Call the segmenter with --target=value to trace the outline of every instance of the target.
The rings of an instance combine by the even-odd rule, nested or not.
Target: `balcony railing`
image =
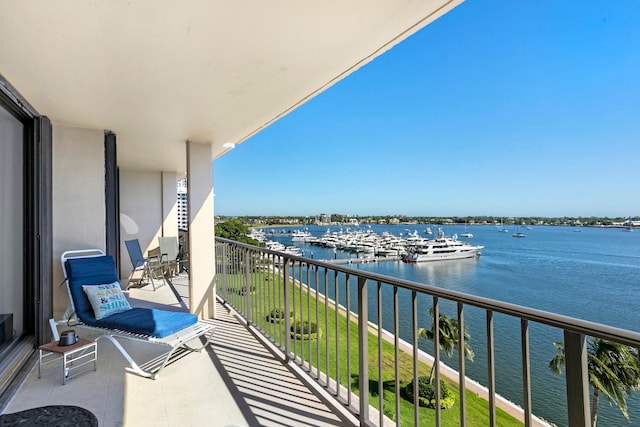
[[[419,406],[418,380],[425,367],[421,362],[425,355],[419,348],[418,329],[433,324],[433,382],[435,389],[434,425],[441,425],[440,379],[445,368],[440,362],[439,314],[444,305],[456,307],[458,327],[457,354],[464,355],[465,312],[469,308],[482,311],[486,330],[486,347],[483,351],[486,362],[487,423],[491,426],[497,425],[496,410],[501,397],[496,394],[496,379],[494,314],[509,317],[520,338],[520,379],[522,387],[521,419],[526,427],[542,423],[532,413],[532,399],[529,334],[531,325],[538,324],[554,328],[564,336],[566,397],[567,423],[570,427],[590,425],[589,387],[586,338],[590,336],[617,342],[638,349],[640,345],[640,334],[542,311],[359,270],[334,264],[268,250],[224,239],[216,238],[216,276],[217,294],[244,316],[246,320],[283,351],[287,360],[296,362],[313,378],[358,416],[361,425],[400,425],[401,369],[409,366],[413,380],[413,425],[420,425],[421,412]],[[467,389],[472,383],[465,375],[465,358],[457,356],[457,380],[459,395],[458,425],[465,426],[467,422]],[[400,318],[411,326],[409,339],[401,341]],[[384,391],[395,393],[394,407],[385,407]],[[425,305],[429,301],[433,311],[425,321]]]

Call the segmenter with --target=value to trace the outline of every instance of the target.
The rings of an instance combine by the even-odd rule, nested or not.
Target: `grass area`
[[[289,298],[291,309],[291,321],[315,322],[322,331],[322,338],[314,340],[291,339],[291,350],[299,357],[322,372],[328,372],[330,377],[339,381],[342,386],[359,395],[358,384],[358,327],[352,314],[349,323],[344,309],[337,312],[331,303],[325,303],[324,297],[317,295],[303,286],[292,286]],[[248,308],[245,278],[244,274],[228,274],[229,291],[228,298],[236,308],[251,313],[252,322],[264,331],[279,345],[284,346],[284,339],[290,332],[284,330],[284,323],[273,322],[269,314],[273,309],[284,310],[283,277],[272,272],[259,272],[250,274],[249,301]],[[395,361],[393,344],[382,339],[382,349],[383,411],[390,418],[396,420]],[[376,334],[368,332],[368,345],[369,404],[379,409],[378,339]],[[472,392],[466,391],[466,421],[468,426],[484,426],[489,425],[488,402]],[[442,426],[459,426],[459,390],[456,382],[443,378],[454,394],[456,404],[450,409],[441,411]],[[401,389],[413,380],[413,355],[399,351],[398,367]],[[400,397],[400,425],[414,425],[414,404]],[[522,426],[522,423],[501,410],[496,409],[496,420],[498,426]],[[421,407],[419,411],[420,425],[435,425],[435,410]],[[420,362],[418,366],[418,375],[429,375],[430,365]],[[296,276],[296,282],[310,283],[306,274],[315,274],[312,269],[309,273],[305,271],[302,277]],[[340,305],[347,305],[347,295],[339,295]],[[325,291],[322,276],[319,281],[321,292]],[[350,301],[352,312],[357,301]],[[219,281],[219,292],[224,291]],[[347,399],[347,394],[343,393],[342,398]],[[353,281],[350,286],[358,286]]]

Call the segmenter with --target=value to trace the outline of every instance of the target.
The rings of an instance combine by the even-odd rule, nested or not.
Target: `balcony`
[[[469,392],[458,395],[458,410],[423,409],[414,403],[410,421],[395,422],[402,398],[399,369],[409,367],[409,376],[416,381],[435,360],[435,385],[445,376],[486,401],[483,425],[500,425],[505,413],[529,426],[550,425],[532,414],[529,339],[529,324],[538,323],[558,328],[565,336],[568,394],[557,390],[559,398],[567,399],[568,420],[553,420],[563,425],[589,425],[589,398],[587,393],[585,336],[601,337],[639,348],[639,334],[463,294],[443,290],[295,256],[286,255],[222,239],[216,239],[217,307],[215,338],[207,351],[187,355],[172,362],[155,382],[125,372],[126,362],[108,341],[98,341],[98,371],[86,373],[62,385],[59,376],[48,376],[38,379],[36,367],[5,409],[9,413],[40,406],[61,404],[82,406],[94,412],[101,426],[138,425],[212,425],[231,426],[258,425],[466,425]],[[457,306],[457,318],[463,331],[466,310],[482,309],[486,315],[487,347],[474,349],[485,354],[488,367],[487,388],[465,377],[465,358],[458,358],[455,370],[441,363],[438,333],[433,340],[434,357],[378,326],[377,320],[392,311],[391,323],[398,327],[399,312],[409,313],[414,326],[413,342],[418,342],[418,302],[431,299],[436,314],[446,301]],[[496,394],[495,377],[501,367],[495,365],[494,313],[514,317],[519,328],[522,366],[520,374],[524,396],[522,408]],[[188,310],[188,280],[182,275],[154,292],[149,286],[129,289],[129,297],[133,304],[176,310]],[[284,331],[296,331],[295,321],[313,323],[325,332],[311,338]],[[156,349],[153,345],[127,343],[127,347],[141,357],[153,358]],[[390,393],[395,404],[390,407],[382,398]],[[391,351],[391,363],[382,353]]]
[[[90,371],[70,380],[63,386],[57,371],[38,379],[37,365],[5,409],[6,414],[46,405],[77,405],[90,410],[97,417],[100,426],[163,426],[187,426],[208,425],[231,426],[266,425],[290,425],[294,424],[339,426],[353,424],[355,419],[345,411],[327,404],[326,393],[305,383],[303,375],[291,366],[283,364],[281,356],[252,332],[238,314],[219,303],[216,319],[212,321],[216,326],[213,344],[205,352],[189,354],[175,360],[161,372],[160,378],[154,381],[126,373],[127,363],[110,341],[98,340],[98,366],[96,372]],[[171,286],[162,286],[154,292],[150,286],[129,289],[129,298],[133,304],[170,310],[185,310],[188,305],[187,277],[181,276],[171,281]],[[157,345],[128,341],[123,344],[138,360],[152,359],[161,350]]]
[[[243,314],[251,324],[282,350],[288,359],[305,371],[358,417],[362,425],[469,425],[480,420],[479,425],[510,425],[508,414],[528,426],[550,424],[532,414],[532,400],[541,393],[550,394],[564,403],[566,414],[551,420],[559,425],[580,426],[591,425],[587,357],[587,337],[594,337],[612,341],[637,349],[640,343],[640,334],[533,309],[344,267],[327,262],[316,261],[217,239],[216,252],[217,294]],[[541,328],[551,329],[561,342],[564,337],[565,372],[559,384],[540,387],[540,380],[531,374],[532,361],[540,366],[540,360],[532,359],[530,335]],[[447,361],[455,370],[441,363],[440,333],[435,332],[432,342],[418,339],[418,330],[433,320],[433,331],[439,331],[440,314],[452,310],[459,325],[455,356]],[[476,363],[485,364],[485,377],[478,379],[485,387],[466,377],[466,363],[463,354],[465,323],[468,313],[474,313],[475,322],[484,323],[485,337],[475,337]],[[432,363],[435,388],[435,409],[425,410],[418,405],[417,388],[413,385],[413,401],[409,403],[412,414],[406,415],[406,389],[429,373]],[[453,382],[457,393],[456,409],[440,410],[439,379],[446,377]],[[496,377],[503,380],[520,385],[522,399],[517,406],[497,394]],[[497,355],[514,350],[519,354],[519,372],[512,373],[496,363]],[[483,415],[471,415],[474,394],[486,400]],[[496,340],[509,327],[519,339],[505,347],[504,340]],[[324,332],[311,338],[298,333],[307,324],[309,330]],[[409,327],[409,334],[398,325],[402,319]],[[395,415],[404,411],[400,421]],[[428,317],[429,306],[434,314]],[[546,369],[549,359],[542,362]]]

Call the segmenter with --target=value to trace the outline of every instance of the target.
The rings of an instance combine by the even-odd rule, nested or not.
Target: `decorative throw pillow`
[[[83,289],[92,306],[96,320],[99,320],[112,314],[123,312],[132,309],[122,290],[118,281],[109,284],[93,285],[83,285]]]

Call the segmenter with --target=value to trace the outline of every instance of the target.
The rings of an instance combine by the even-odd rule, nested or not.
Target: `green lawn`
[[[337,316],[332,304],[325,304],[322,296],[316,301],[315,292],[307,292],[306,287],[292,286],[290,299],[292,319],[315,322],[322,331],[322,338],[313,340],[291,339],[291,351],[322,372],[329,372],[330,377],[338,380],[343,387],[351,387],[351,391],[359,395],[358,384],[358,329],[353,315],[350,323],[342,309]],[[284,346],[284,323],[271,323],[267,317],[271,310],[284,308],[283,277],[272,272],[251,273],[250,311],[253,324],[265,332],[279,345]],[[395,365],[393,344],[382,340],[384,414],[395,420]],[[379,409],[378,380],[378,336],[368,333],[368,366],[370,389],[369,404]],[[467,426],[488,426],[488,402],[468,391],[466,397]],[[241,310],[246,310],[246,283],[242,274],[228,274],[230,302]],[[457,383],[450,380],[444,379],[455,395],[456,403],[453,408],[441,411],[442,426],[459,426],[459,395]],[[401,388],[413,380],[413,356],[400,350],[398,365]],[[400,397],[400,425],[413,425],[414,413],[413,403]],[[498,426],[521,426],[524,424],[497,408],[496,418]],[[435,410],[426,408],[419,408],[420,425],[435,425]],[[430,368],[427,364],[419,363],[419,375],[429,375]],[[296,282],[308,283],[305,271],[302,278],[296,276]],[[340,304],[346,305],[346,295],[339,295]],[[351,301],[351,312],[358,301]],[[324,291],[321,278],[320,292]],[[338,339],[336,344],[336,321]],[[223,290],[219,281],[219,292]],[[343,392],[342,397],[346,399],[347,394]],[[350,286],[357,286],[354,280]]]

